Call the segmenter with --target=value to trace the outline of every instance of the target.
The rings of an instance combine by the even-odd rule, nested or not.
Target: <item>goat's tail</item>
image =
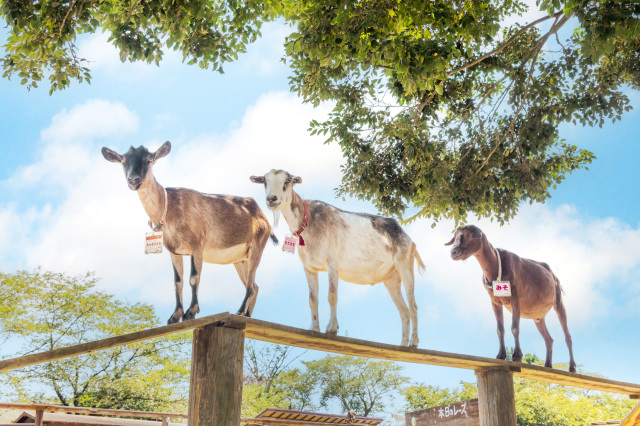
[[[280,243],[279,242],[277,238],[274,233],[271,233],[270,237],[275,247],[276,246]]]
[[[414,250],[415,258],[418,264],[418,270],[421,275],[424,273],[425,269],[425,265],[422,260],[416,248],[415,247],[415,242],[414,245]]]

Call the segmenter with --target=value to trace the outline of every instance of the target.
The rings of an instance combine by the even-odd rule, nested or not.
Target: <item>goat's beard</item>
[[[280,217],[281,214],[279,210],[273,210],[274,220],[274,227],[275,229],[278,225]]]

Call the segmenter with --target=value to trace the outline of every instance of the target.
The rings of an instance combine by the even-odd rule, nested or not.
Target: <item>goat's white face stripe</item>
[[[265,180],[265,190],[268,207],[274,210],[279,210],[291,202],[291,190],[290,186],[286,191],[283,189],[288,176],[287,174],[281,171],[272,170],[264,176]],[[269,203],[269,198],[276,196],[278,205],[272,207]]]

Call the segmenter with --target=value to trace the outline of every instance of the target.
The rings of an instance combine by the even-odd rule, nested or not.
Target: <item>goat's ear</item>
[[[170,153],[171,149],[171,144],[168,140],[153,154],[154,161],[156,161],[159,159],[164,157]]]
[[[264,176],[251,176],[250,178],[251,182],[260,184],[264,184],[265,183],[265,179]]]
[[[121,155],[114,151],[106,147],[103,147],[101,151],[104,158],[110,162],[121,163],[123,162],[123,159]]]
[[[481,239],[482,237],[483,232],[482,231],[480,228],[474,226],[472,232],[471,237],[474,239]]]
[[[302,183],[302,178],[298,176],[294,177],[293,176],[292,183],[294,184],[298,184]]]

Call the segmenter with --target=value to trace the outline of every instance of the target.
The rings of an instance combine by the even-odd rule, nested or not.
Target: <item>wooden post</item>
[[[513,383],[513,372],[507,369],[498,367],[488,367],[479,369],[475,371],[477,377],[478,399],[480,419],[480,426],[516,426],[515,397]]]
[[[36,410],[34,422],[34,426],[43,426],[44,411],[42,410]]]
[[[241,413],[243,369],[244,334],[244,324],[229,322],[218,325],[210,325],[194,330],[192,349],[192,364],[191,369],[188,420],[188,426],[239,426]]]

